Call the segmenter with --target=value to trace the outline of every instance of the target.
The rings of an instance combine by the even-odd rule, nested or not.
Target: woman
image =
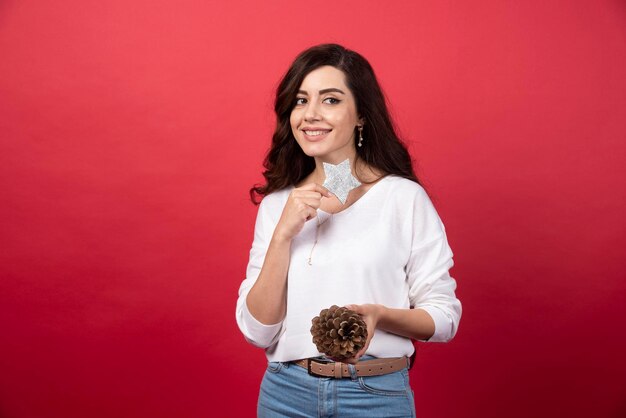
[[[454,292],[456,284],[448,272],[453,263],[443,224],[430,200],[414,174],[409,154],[396,135],[381,89],[370,65],[361,55],[333,43],[313,47],[301,53],[292,64],[278,87],[275,104],[277,126],[265,164],[266,184],[251,189],[251,197],[264,196],[259,207],[246,278],[241,285],[237,305],[237,323],[249,343],[265,349],[269,364],[261,385],[258,406],[258,416],[415,416],[413,395],[408,382],[408,359],[415,351],[411,340],[446,342],[455,336],[461,314],[461,305]],[[331,305],[345,306],[361,314],[367,326],[368,336],[364,347],[353,357],[340,363],[322,356],[313,343],[310,331],[312,318]],[[343,184],[353,184],[333,194],[323,185],[329,172],[345,167]]]

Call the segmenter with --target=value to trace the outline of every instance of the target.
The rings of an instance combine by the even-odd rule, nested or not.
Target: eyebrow
[[[326,88],[328,89],[323,89],[319,91],[319,94],[323,94],[331,92],[335,92],[340,93],[345,95],[345,92],[337,88]],[[299,90],[298,93],[308,95],[308,93],[307,92],[303,90]]]

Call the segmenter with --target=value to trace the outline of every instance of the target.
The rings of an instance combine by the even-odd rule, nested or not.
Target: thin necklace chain
[[[317,223],[315,235],[315,240],[310,252],[308,259],[307,258],[308,265],[312,265],[312,256],[315,248],[318,242],[319,236],[319,231],[321,226],[332,218],[335,213],[331,212],[329,217],[324,220],[320,222],[319,212],[318,210]],[[380,177],[375,183],[377,183],[385,177]],[[340,209],[342,211],[348,208],[344,206]],[[364,192],[367,193],[371,186]],[[362,194],[357,200],[363,197]],[[353,201],[352,204],[353,204],[357,201]]]
[[[319,235],[319,231],[321,226],[328,221],[333,217],[334,213],[331,213],[330,216],[321,222],[320,223],[319,215],[319,211],[317,217],[316,215],[317,223],[315,234],[315,240],[310,252],[308,259],[308,265],[312,265],[312,258],[313,252],[318,242]]]

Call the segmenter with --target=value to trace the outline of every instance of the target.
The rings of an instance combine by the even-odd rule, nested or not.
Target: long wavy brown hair
[[[393,174],[406,178],[421,184],[414,172],[410,155],[397,134],[386,104],[385,97],[369,62],[362,56],[337,44],[321,44],[300,52],[282,79],[277,89],[274,107],[277,119],[275,131],[273,135],[271,147],[264,161],[266,185],[257,184],[250,189],[250,198],[255,205],[259,203],[258,196],[265,196],[273,192],[298,183],[313,171],[315,167],[314,158],[306,155],[295,140],[290,123],[290,116],[295,104],[298,91],[304,78],[312,71],[323,66],[332,66],[342,71],[345,75],[347,86],[354,96],[358,115],[364,119],[363,136],[365,140],[362,147],[356,147],[357,158],[386,175]]]

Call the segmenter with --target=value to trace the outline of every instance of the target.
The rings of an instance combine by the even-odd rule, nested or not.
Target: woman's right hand
[[[322,197],[327,197],[329,198],[333,196],[325,187],[315,183],[310,183],[291,191],[275,230],[274,237],[283,240],[291,240],[300,232],[307,221],[317,216],[317,210],[320,206]]]

